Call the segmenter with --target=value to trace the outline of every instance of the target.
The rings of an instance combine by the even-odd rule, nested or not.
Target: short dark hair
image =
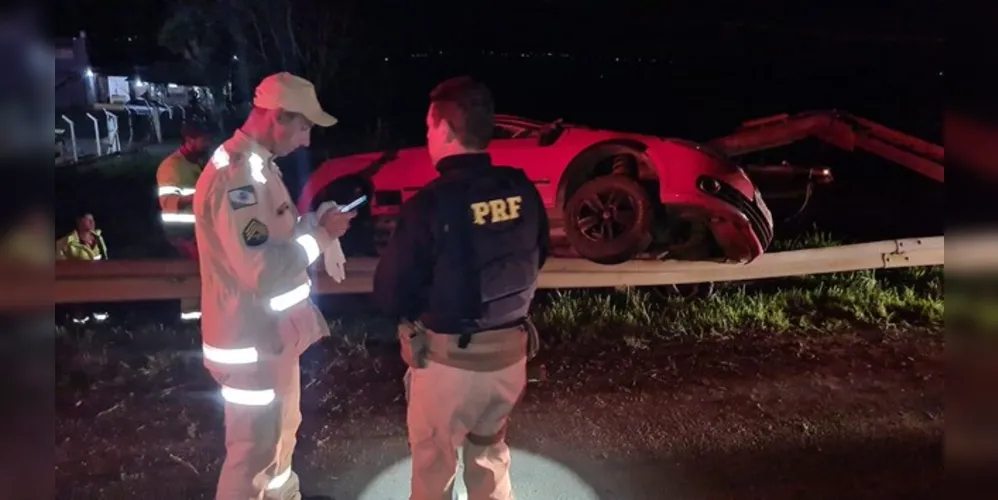
[[[209,139],[210,135],[206,128],[196,122],[185,122],[181,128],[181,136],[184,141],[195,140],[201,138]]]
[[[453,131],[457,139],[463,146],[473,149],[486,149],[492,137],[494,125],[494,104],[491,92],[485,85],[466,75],[449,79],[437,85],[430,93],[430,101],[433,106],[433,119],[435,124],[444,119]]]

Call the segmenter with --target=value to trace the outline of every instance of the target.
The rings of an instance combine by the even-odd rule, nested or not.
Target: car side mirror
[[[538,146],[543,147],[550,146],[560,137],[563,130],[562,125],[562,119],[558,119],[545,126],[539,131],[538,140]]]

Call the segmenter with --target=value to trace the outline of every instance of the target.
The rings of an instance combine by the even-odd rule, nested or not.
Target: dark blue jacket
[[[382,255],[375,273],[374,297],[383,312],[399,319],[420,320],[430,329],[440,333],[463,334],[516,325],[525,319],[536,289],[539,272],[547,258],[549,247],[549,224],[540,194],[522,171],[514,168],[493,166],[489,154],[465,154],[445,158],[436,165],[441,175],[404,204],[392,239]]]

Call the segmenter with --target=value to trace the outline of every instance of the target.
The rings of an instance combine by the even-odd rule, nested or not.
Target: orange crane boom
[[[915,171],[940,183],[944,182],[943,147],[851,114],[834,110],[826,111],[813,111],[796,114],[782,114],[744,122],[733,134],[712,140],[709,144],[724,151],[730,156],[734,157],[757,151],[779,147],[812,137],[847,151],[864,150]]]

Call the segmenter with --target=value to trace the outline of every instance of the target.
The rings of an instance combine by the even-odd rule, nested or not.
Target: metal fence
[[[56,114],[55,141],[55,162],[56,166],[76,163],[138,149],[145,145],[161,143],[165,140],[179,137],[181,128],[188,119],[195,119],[191,110],[181,106],[174,106],[142,100],[134,104],[98,104],[91,108],[58,110]]]

